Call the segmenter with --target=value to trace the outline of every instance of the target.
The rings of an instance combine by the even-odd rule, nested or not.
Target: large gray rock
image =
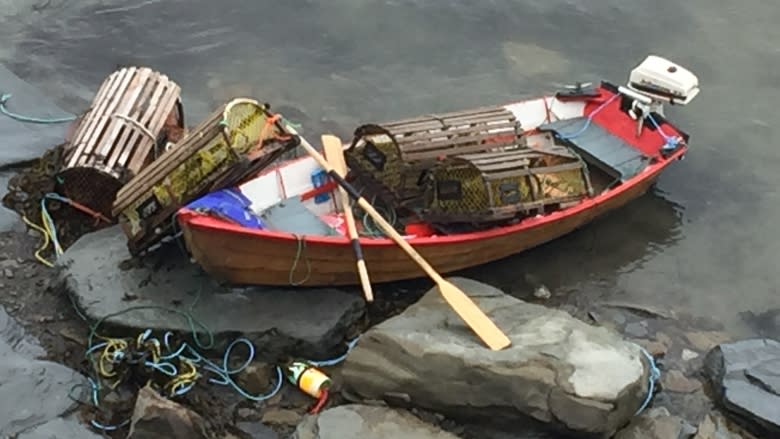
[[[711,350],[705,358],[705,371],[712,383],[718,400],[737,421],[761,435],[773,436],[780,435],[780,342],[769,339],[751,339],[721,345]]]
[[[86,379],[76,372],[62,365],[37,359],[46,354],[34,339],[25,334],[24,330],[0,307],[0,437],[8,437],[20,434],[26,438],[39,438],[44,432],[47,438],[88,438],[93,437],[86,427],[73,420],[58,420],[62,416],[67,416],[77,405],[68,395],[72,393],[74,398],[79,397],[79,392],[73,390],[79,386],[85,389]]]
[[[458,439],[458,437],[422,421],[413,415],[405,411],[382,407],[358,405],[346,405],[326,410],[315,416],[307,416],[298,427],[293,435],[293,439],[440,439]]]
[[[364,301],[357,295],[330,288],[312,289],[256,288],[228,289],[219,285],[187,260],[175,245],[151,254],[143,261],[143,266],[128,267],[131,257],[126,246],[126,237],[118,227],[114,226],[83,236],[67,250],[57,263],[62,267],[62,284],[82,311],[93,320],[112,315],[107,323],[131,330],[170,330],[186,336],[191,332],[190,324],[182,315],[170,311],[189,312],[213,332],[219,346],[233,340],[238,332],[251,340],[270,358],[285,354],[300,355],[309,358],[331,355],[341,349],[348,330],[364,313]],[[143,307],[143,309],[122,313],[131,307]]]
[[[346,390],[357,397],[371,399],[399,400],[446,414],[482,418],[492,421],[500,419],[514,420],[525,415],[565,431],[609,435],[630,420],[645,399],[648,385],[648,368],[639,347],[624,340],[616,332],[586,324],[561,311],[523,302],[487,285],[467,279],[457,278],[451,280],[469,294],[512,340],[511,346],[500,352],[489,351],[443,300],[435,288],[402,314],[386,321],[365,333],[346,360],[343,372]]]

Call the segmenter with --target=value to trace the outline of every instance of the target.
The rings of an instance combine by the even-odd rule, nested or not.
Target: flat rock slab
[[[519,418],[532,418],[560,430],[609,436],[633,416],[645,398],[648,387],[648,367],[639,347],[610,330],[589,325],[564,312],[521,301],[485,284],[462,278],[450,279],[471,297],[513,341],[511,346],[499,352],[488,350],[442,299],[436,287],[400,315],[383,322],[365,333],[347,358],[343,371],[345,389],[357,398],[399,401],[457,417],[481,418],[493,422],[501,419],[516,423]]]
[[[74,416],[64,418],[58,418],[37,426],[18,435],[15,439],[55,439],[59,438],[68,439],[102,439],[105,437],[91,431]]]
[[[458,439],[458,437],[435,426],[426,423],[408,412],[389,408],[360,405],[346,405],[326,410],[315,416],[307,416],[298,427],[293,435],[293,439],[443,439]]]
[[[38,438],[40,432],[54,431],[65,424],[69,424],[67,431],[57,431],[57,435],[49,435],[44,437],[62,437],[73,438],[90,437],[86,427],[75,422],[58,419],[76,408],[76,403],[68,397],[71,392],[74,398],[86,395],[86,379],[76,372],[62,365],[37,359],[46,354],[35,340],[25,335],[23,329],[0,308],[0,437]],[[78,392],[77,386],[82,386],[82,393]]]
[[[780,342],[770,339],[750,339],[720,345],[711,350],[705,358],[705,371],[712,383],[718,400],[736,420],[763,437],[780,437]]]
[[[307,358],[325,357],[341,351],[348,329],[364,314],[365,308],[362,297],[335,289],[252,288],[230,289],[221,286],[205,274],[174,245],[147,256],[142,267],[127,267],[131,258],[126,246],[126,238],[117,225],[83,236],[63,254],[58,263],[62,268],[61,275],[62,284],[79,308],[92,320],[111,316],[105,323],[131,331],[168,330],[188,336],[192,330],[186,318],[177,313],[190,313],[215,335],[219,347],[241,335],[252,341],[259,351],[270,359],[280,355],[301,355]],[[143,308],[125,313],[131,307]]]
[[[0,150],[0,169],[11,166],[38,158],[47,150],[63,142],[70,123],[42,124],[21,122],[9,117],[4,114],[0,114],[0,130],[3,134],[3,146]],[[13,95],[6,104],[8,110],[22,115],[43,118],[66,118],[74,116],[57,107],[54,102],[49,99],[34,87],[21,79],[5,67],[0,64],[0,94],[9,93]]]

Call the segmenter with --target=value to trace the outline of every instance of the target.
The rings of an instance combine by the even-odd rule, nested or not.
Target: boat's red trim
[[[649,126],[643,129],[640,136],[636,137],[637,122],[626,115],[621,109],[621,99],[615,99],[592,116],[592,123],[596,123],[613,135],[618,137],[628,144],[633,146],[648,156],[655,158],[660,157],[660,149],[667,141],[654,126]],[[601,86],[601,98],[590,100],[586,105],[584,111],[585,116],[590,116],[594,111],[615,94]],[[665,121],[657,121],[665,135],[674,137],[683,135],[674,127]]]
[[[487,239],[520,232],[554,222],[566,217],[594,207],[629,190],[651,176],[657,174],[672,162],[682,156],[686,151],[686,147],[682,147],[666,158],[662,158],[647,167],[635,177],[604,193],[585,200],[574,206],[547,214],[525,219],[516,224],[487,230],[461,234],[414,238],[407,240],[411,245],[439,245]],[[177,216],[178,220],[182,225],[186,224],[191,227],[236,233],[270,240],[297,241],[296,236],[290,233],[277,231],[252,229],[239,226],[214,217],[201,214],[184,208],[180,210]],[[334,236],[306,235],[306,241],[313,244],[336,245],[344,245],[349,243],[348,237]],[[360,246],[390,246],[395,244],[391,239],[381,238],[360,238]]]

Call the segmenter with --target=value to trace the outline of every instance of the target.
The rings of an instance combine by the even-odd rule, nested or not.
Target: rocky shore
[[[174,245],[143,261],[131,261],[117,229],[108,228],[80,237],[51,269],[37,263],[30,253],[39,243],[34,235],[10,231],[0,235],[0,264],[3,268],[1,303],[9,313],[0,313],[0,398],[0,436],[23,438],[163,437],[180,438],[498,438],[613,437],[617,439],[771,437],[778,433],[780,343],[767,338],[732,342],[714,327],[667,312],[611,303],[572,313],[534,298],[532,290],[521,300],[482,283],[458,277],[450,279],[470,294],[510,336],[514,345],[502,352],[487,351],[432,289],[397,302],[380,304],[382,317],[366,308],[357,291],[322,290],[308,291],[248,289],[237,290],[211,283]],[[253,394],[266,393],[278,383],[273,365],[287,358],[326,359],[344,353],[346,340],[360,337],[343,362],[321,368],[334,380],[332,399],[318,415],[306,413],[314,401],[286,381],[276,395],[260,403],[244,398],[233,389],[202,380],[182,398],[167,398],[148,387],[136,386],[111,395],[99,409],[92,406],[88,377],[95,375],[84,355],[91,322],[116,313],[108,322],[109,333],[132,337],[145,329],[170,330],[186,338],[189,328],[185,321],[157,311],[121,312],[125,308],[145,306],[183,310],[200,317],[215,335],[215,359],[229,340],[243,334],[257,347],[254,362],[236,380]],[[101,431],[91,421],[121,424],[117,430]],[[318,319],[297,310],[317,303]],[[652,380],[655,365],[661,373],[659,380]]]

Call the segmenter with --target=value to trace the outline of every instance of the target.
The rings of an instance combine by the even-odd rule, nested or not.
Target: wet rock
[[[85,378],[76,372],[62,365],[37,359],[46,354],[36,341],[25,334],[24,330],[0,308],[0,437],[13,436],[23,432],[30,438],[43,437],[59,424],[58,418],[70,412],[77,406],[68,396],[71,391],[74,398],[83,397],[85,392],[79,393],[77,389],[87,384]],[[78,438],[90,437],[86,428],[71,420],[63,420],[74,433],[60,437]]]
[[[160,307],[190,313],[213,332],[219,345],[230,343],[238,332],[262,348],[267,358],[288,355],[311,357],[328,357],[341,351],[348,330],[364,313],[364,301],[358,296],[330,288],[285,289],[269,288],[227,289],[203,273],[182,254],[176,245],[165,247],[125,270],[118,268],[123,261],[130,259],[125,235],[115,226],[85,235],[66,251],[57,264],[62,265],[61,283],[86,315],[95,320],[126,310],[129,304],[122,297],[128,292],[137,297],[131,302],[134,307]],[[170,330],[182,336],[192,330],[186,318],[160,309],[146,309],[138,312],[124,313],[111,319],[111,324],[134,331],[153,330]]]
[[[731,341],[731,337],[727,334],[715,331],[698,331],[696,332],[691,332],[686,334],[687,339],[695,349],[704,352],[710,351],[713,347],[726,342]]]
[[[743,320],[750,326],[753,331],[763,337],[780,339],[780,309],[772,309],[757,313],[750,311],[741,312],[740,315]]]
[[[253,439],[278,439],[279,435],[273,430],[269,427],[261,423],[257,422],[249,423],[251,422],[242,422],[235,425],[249,437]]]
[[[248,393],[257,395],[266,392],[272,384],[272,380],[276,380],[276,375],[274,367],[262,362],[254,362],[248,366],[238,377],[238,382]]]
[[[303,414],[293,410],[278,408],[271,408],[264,412],[262,416],[262,422],[269,425],[284,426],[295,426],[299,424],[303,417]]]
[[[608,435],[630,419],[645,398],[648,369],[639,347],[624,340],[615,332],[586,324],[561,311],[521,301],[485,284],[462,278],[452,278],[453,282],[466,291],[511,339],[513,344],[499,353],[489,350],[451,309],[435,288],[400,315],[385,321],[365,333],[347,358],[343,370],[344,385],[349,393],[368,400],[388,399],[389,395],[405,394],[414,405],[453,416],[465,416],[492,420],[529,417],[564,430]]]
[[[316,416],[307,416],[294,432],[293,439],[386,439],[397,438],[420,439],[459,439],[455,435],[423,422],[408,412],[389,408],[359,405],[346,405],[326,410]]]
[[[703,421],[700,424],[697,432],[693,439],[745,439],[751,437],[744,433],[740,432],[739,433],[732,431],[725,419],[718,415],[707,415]]]
[[[751,339],[720,345],[709,352],[705,358],[705,372],[712,382],[719,403],[739,422],[761,435],[772,436],[780,435],[780,350],[780,342],[769,339]]]
[[[631,421],[630,425],[616,434],[614,439],[690,439],[696,431],[696,428],[691,426],[681,418],[676,416],[671,416],[668,410],[664,408],[652,409]]]
[[[648,332],[647,327],[645,322],[634,322],[626,325],[624,332],[628,335],[635,338],[642,338],[647,336]]]
[[[697,380],[688,378],[680,371],[676,370],[672,370],[663,375],[662,382],[663,388],[668,391],[680,393],[692,393],[702,388],[702,384]]]
[[[552,295],[551,291],[544,285],[540,285],[535,289],[534,293],[534,297],[545,300],[549,299],[553,296]]]
[[[128,439],[157,439],[162,437],[172,439],[208,439],[203,418],[199,415],[181,405],[162,397],[150,387],[144,387],[139,392],[132,418]]]
[[[637,343],[650,353],[653,357],[665,356],[668,351],[668,346],[663,343],[663,342],[655,340],[640,339],[634,341]]]
[[[683,349],[681,355],[682,360],[686,361],[690,361],[695,359],[701,356],[697,353],[688,349]]]
[[[236,415],[239,420],[253,420],[259,418],[259,415],[257,410],[250,408],[239,408]]]
[[[54,439],[58,438],[75,439],[101,439],[104,437],[91,431],[74,416],[64,418],[58,418],[37,426],[18,435],[15,439]]]

